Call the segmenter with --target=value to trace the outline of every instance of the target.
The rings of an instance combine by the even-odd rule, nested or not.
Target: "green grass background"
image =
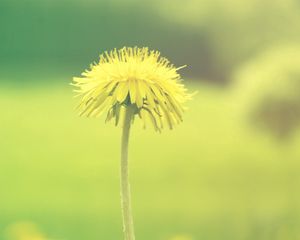
[[[139,121],[135,121],[130,144],[130,161],[132,196],[137,239],[150,240],[169,240],[178,235],[188,235],[191,239],[228,240],[242,239],[257,240],[295,240],[300,238],[300,163],[299,134],[295,133],[294,137],[284,144],[246,127],[240,117],[235,102],[228,91],[201,84],[191,84],[188,88],[199,91],[193,100],[188,103],[189,109],[185,115],[184,122],[172,131],[166,130],[159,134],[150,129],[143,130]],[[22,221],[28,221],[37,225],[45,235],[52,239],[86,240],[107,239],[122,239],[119,193],[119,151],[121,129],[109,124],[104,124],[104,118],[95,119],[79,118],[73,109],[77,101],[73,96],[72,89],[66,83],[48,84],[20,87],[6,85],[0,91],[0,107],[1,111],[0,126],[1,137],[0,166],[0,239],[8,239],[5,235],[9,226]]]
[[[73,98],[72,87],[68,85],[72,76],[78,75],[105,50],[127,46],[147,46],[151,49],[157,49],[176,66],[189,65],[181,73],[184,79],[193,77],[195,81],[187,81],[189,89],[199,92],[188,104],[189,108],[184,117],[184,122],[172,131],[166,130],[160,135],[149,129],[143,130],[138,120],[132,131],[130,146],[130,161],[132,197],[137,240],[300,240],[300,128],[293,128],[291,138],[276,140],[267,130],[251,127],[246,115],[255,108],[261,94],[266,96],[271,92],[280,97],[281,85],[272,84],[278,75],[288,83],[299,82],[297,67],[299,54],[286,55],[286,48],[298,52],[300,39],[300,5],[298,0],[184,0],[127,0],[0,0],[0,240],[46,240],[33,234],[38,230],[50,240],[113,240],[122,239],[122,229],[119,193],[119,150],[121,129],[104,123],[104,117],[97,119],[79,118],[74,110],[77,100]],[[25,222],[33,224],[39,229],[30,233],[30,226]],[[18,231],[19,237],[12,238],[10,232]],[[240,72],[246,73],[236,80]]]

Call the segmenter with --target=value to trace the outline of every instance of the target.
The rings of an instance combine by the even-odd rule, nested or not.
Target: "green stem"
[[[123,128],[121,148],[121,201],[123,220],[123,228],[125,240],[135,240],[133,221],[132,214],[131,202],[130,193],[130,189],[128,169],[128,146],[130,130],[131,122],[133,114],[133,109],[130,105],[126,109],[126,111]]]

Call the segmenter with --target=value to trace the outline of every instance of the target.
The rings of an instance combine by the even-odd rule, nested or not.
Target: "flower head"
[[[75,77],[73,85],[77,87],[77,91],[81,97],[81,101],[78,107],[80,115],[91,117],[97,116],[104,112],[107,112],[106,122],[114,119],[117,126],[124,114],[125,109],[130,106],[134,108],[134,115],[138,115],[143,121],[145,127],[149,122],[154,126],[155,130],[160,131],[166,124],[171,130],[176,123],[182,122],[182,116],[184,109],[183,104],[190,96],[184,86],[181,82],[181,78],[177,71],[181,68],[176,68],[165,58],[161,57],[159,51],[151,51],[147,48],[136,48],[125,47],[119,50],[115,49],[100,56],[100,62],[92,65],[89,70],[82,73],[82,77]]]

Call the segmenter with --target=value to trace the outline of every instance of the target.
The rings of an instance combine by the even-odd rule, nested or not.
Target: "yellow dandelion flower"
[[[189,235],[176,235],[172,237],[171,236],[170,240],[192,240],[193,238]]]
[[[172,129],[174,125],[181,122],[184,109],[183,104],[190,96],[182,83],[178,70],[183,67],[176,68],[165,58],[161,57],[159,51],[150,51],[147,47],[140,48],[136,48],[125,47],[119,50],[115,49],[100,56],[100,63],[92,64],[89,70],[84,71],[81,77],[74,77],[74,84],[77,88],[76,90],[81,97],[81,101],[78,107],[80,115],[91,117],[99,116],[102,112],[107,112],[106,122],[115,119],[115,124],[118,125],[128,106],[132,106],[134,115],[138,115],[143,121],[145,127],[149,123],[153,124],[155,130],[160,131],[165,125]]]
[[[31,222],[18,222],[8,226],[6,230],[7,238],[13,240],[46,240],[48,239],[40,230],[37,225]]]
[[[121,201],[123,220],[123,228],[125,240],[135,240],[134,230],[131,206],[129,181],[128,174],[128,147],[130,128],[132,121],[137,114],[143,121],[145,127],[149,122],[154,126],[155,130],[160,131],[166,124],[171,130],[176,123],[182,122],[182,116],[184,109],[184,103],[190,96],[181,81],[181,77],[178,73],[179,68],[174,67],[166,58],[160,57],[159,51],[151,51],[147,48],[127,48],[125,47],[119,50],[115,49],[100,56],[100,62],[90,66],[90,70],[86,70],[80,78],[74,78],[74,83],[81,98],[78,108],[81,115],[90,117],[97,116],[104,112],[107,112],[106,122],[115,119],[115,124],[123,123],[123,128],[121,148]]]

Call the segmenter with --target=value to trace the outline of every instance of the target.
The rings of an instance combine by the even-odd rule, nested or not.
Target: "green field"
[[[172,131],[166,130],[159,134],[150,129],[143,130],[139,121],[135,121],[130,144],[131,187],[137,239],[150,240],[170,240],[174,239],[191,240],[293,240],[300,239],[300,164],[299,133],[284,144],[244,126],[236,107],[228,91],[201,85],[194,85],[189,87],[199,91],[196,97],[191,101],[183,123]],[[48,239],[74,240],[111,240],[122,239],[121,220],[119,197],[119,157],[120,129],[108,124],[104,124],[104,118],[96,119],[79,118],[73,109],[76,103],[70,87],[65,84],[38,85],[19,88],[15,86],[5,86],[0,91],[0,106],[1,110],[0,129],[1,134],[0,169],[0,239],[8,239],[8,233],[11,225],[26,221],[35,224]]]

